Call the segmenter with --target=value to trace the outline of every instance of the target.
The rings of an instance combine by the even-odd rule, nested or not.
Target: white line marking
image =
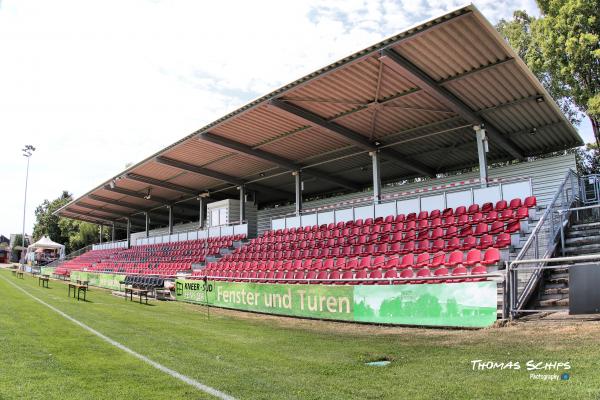
[[[154,361],[143,355],[136,352],[122,344],[112,339],[70,316],[60,310],[38,298],[29,293],[19,286],[9,281],[2,277],[3,280],[32,298],[42,304],[74,323],[97,336],[112,345],[126,352],[150,365],[155,368],[175,378],[204,392],[224,400],[236,400],[235,398],[218,390],[203,384],[191,378],[164,366]]]

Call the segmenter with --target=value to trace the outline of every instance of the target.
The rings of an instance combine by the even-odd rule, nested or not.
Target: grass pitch
[[[527,323],[509,327],[474,331],[385,327],[293,319],[213,309],[208,319],[205,307],[173,302],[152,302],[148,306],[126,301],[100,289],[92,288],[85,303],[67,297],[67,286],[52,280],[49,289],[40,288],[33,278],[18,279],[0,268],[0,399],[117,399],[212,398],[206,394],[152,367],[85,330],[20,291],[7,282],[12,282],[42,300],[109,337],[165,366],[239,399],[459,399],[512,398],[596,399],[600,397],[600,323]],[[555,381],[532,380],[525,366],[528,360],[539,362],[570,362],[570,379]],[[473,370],[471,360],[493,361],[498,363],[519,362],[522,369]],[[388,367],[366,367],[363,362],[384,358],[393,361]],[[535,371],[544,375],[563,374],[562,370]]]

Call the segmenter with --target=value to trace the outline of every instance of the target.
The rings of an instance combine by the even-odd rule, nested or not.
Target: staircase
[[[566,264],[548,264],[557,267],[545,272],[541,286],[538,291],[537,295],[532,298],[532,305],[534,309],[538,309],[542,312],[545,310],[563,310],[568,311],[569,305],[569,277],[568,268],[574,265],[581,264],[589,264],[589,261],[583,261],[577,262],[573,261]],[[574,216],[574,220],[565,232],[565,243],[563,251],[565,257],[590,255],[600,253],[600,215],[596,212],[588,213],[582,218],[579,216]],[[560,249],[556,257],[562,256]]]

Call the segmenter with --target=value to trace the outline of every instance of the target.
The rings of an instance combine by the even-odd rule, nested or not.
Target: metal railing
[[[574,256],[564,257],[557,257],[549,259],[545,258],[517,260],[512,262],[508,268],[507,279],[507,287],[509,287],[508,302],[509,300],[509,314],[512,320],[519,313],[557,312],[565,311],[562,309],[527,309],[522,307],[518,309],[513,308],[513,305],[517,303],[517,291],[515,290],[516,274],[529,271],[536,272],[542,272],[547,270],[551,270],[559,268],[568,270],[573,265],[565,264],[571,262],[580,262],[600,260],[600,254],[593,254],[591,255]],[[560,265],[547,265],[557,263]],[[529,264],[534,264],[531,266],[526,266]]]
[[[569,217],[574,215],[574,221],[579,222],[581,214],[587,214],[584,212],[588,211],[595,212],[596,210],[600,210],[600,204],[591,205],[580,207],[575,207],[564,210],[559,210],[558,212],[560,220],[560,250],[561,256],[565,257],[565,249],[566,245],[565,236],[565,228],[569,225],[570,219]]]
[[[600,174],[593,174],[581,177],[580,186],[580,196],[582,204],[586,205],[591,204],[595,204],[600,202]]]
[[[541,218],[518,255],[508,266],[509,271],[513,270],[510,282],[510,312],[512,317],[526,304],[537,285],[544,267],[555,251],[559,240],[560,233],[567,222],[569,213],[564,213],[577,202],[580,196],[580,178],[574,170],[569,170]],[[536,260],[535,266],[526,270],[519,270],[512,267],[526,261]]]

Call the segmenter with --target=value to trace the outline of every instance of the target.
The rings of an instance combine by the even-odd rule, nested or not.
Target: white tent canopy
[[[61,244],[57,243],[53,241],[49,238],[44,235],[42,238],[28,247],[28,252],[33,252],[37,249],[47,249],[58,250],[60,255],[60,259],[64,258],[65,246]]]

